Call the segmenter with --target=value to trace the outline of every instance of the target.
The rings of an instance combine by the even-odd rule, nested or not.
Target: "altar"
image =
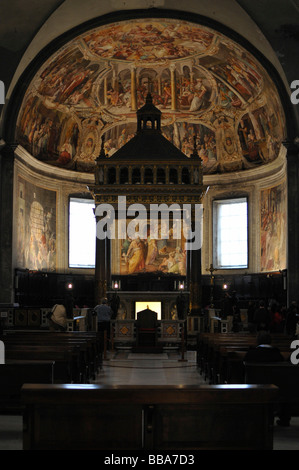
[[[202,161],[196,149],[196,136],[194,136],[194,152],[189,158],[167,139],[163,135],[161,128],[161,112],[153,103],[149,92],[144,106],[137,111],[137,130],[135,135],[111,156],[106,157],[103,140],[100,154],[96,161],[95,184],[89,187],[95,201],[95,213],[97,225],[95,280],[97,303],[104,297],[118,302],[113,323],[113,335],[115,342],[130,342],[134,337],[135,331],[134,327],[140,302],[147,304],[154,303],[152,309],[158,313],[159,330],[158,339],[161,343],[177,343],[181,337],[182,327],[186,318],[199,317],[201,313],[201,254],[202,200],[207,190],[203,185]],[[188,325],[194,327],[199,323],[189,321]]]
[[[180,350],[186,341],[185,334],[186,320],[157,320],[157,344],[160,348],[169,349],[175,348]],[[112,350],[117,349],[130,349],[136,346],[136,321],[131,319],[132,320],[113,320],[111,323],[111,344]]]

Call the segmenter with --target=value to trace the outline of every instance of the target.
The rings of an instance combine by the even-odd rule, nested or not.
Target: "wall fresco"
[[[56,268],[56,192],[35,185],[19,176],[17,187],[17,215],[16,226],[17,240],[16,259],[17,267],[32,270],[37,270],[54,271]]]
[[[125,138],[136,133],[136,112],[144,103],[148,91],[152,94],[154,104],[162,111],[162,128],[167,137],[184,152],[190,156],[190,142],[181,135],[183,131],[196,133],[203,159],[203,173],[219,173],[252,168],[269,162],[277,157],[281,142],[285,136],[284,115],[277,92],[269,76],[255,58],[238,44],[216,31],[190,22],[167,19],[139,19],[98,27],[73,39],[49,58],[33,79],[25,95],[19,114],[15,139],[38,159],[50,164],[73,170],[94,172],[95,160],[100,152],[102,134],[106,135],[107,157],[124,144]],[[205,150],[202,135],[203,128],[210,135],[212,143]]]
[[[277,186],[265,189],[261,191],[261,271],[278,271],[286,268],[286,239],[287,217],[286,183],[285,182]]]
[[[147,238],[137,237],[133,238],[128,237],[124,240],[118,239],[112,239],[112,274],[121,275],[127,275],[145,273],[159,273],[169,274],[186,275],[186,251],[184,250],[185,240],[182,233],[181,239],[177,238],[176,233],[175,221],[170,220],[168,224],[164,221],[158,221],[158,239],[151,237],[149,222],[147,226]],[[142,223],[135,228],[142,234]],[[130,220],[126,222],[129,224]]]

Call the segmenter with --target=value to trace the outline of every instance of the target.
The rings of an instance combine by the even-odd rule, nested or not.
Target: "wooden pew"
[[[247,351],[235,349],[229,349],[229,347],[226,351],[225,362],[226,360],[226,367],[225,376],[221,378],[224,380],[221,383],[233,384],[234,383],[245,383],[245,374],[244,359]],[[284,361],[288,362],[290,357],[291,351],[289,347],[286,347],[286,349],[281,348],[280,352],[284,359]]]
[[[54,378],[54,382],[59,383],[80,383],[81,381],[79,359],[79,352],[73,348],[60,348],[57,346],[50,347],[23,345],[19,346],[13,345],[8,345],[5,350],[6,360],[9,361],[22,359],[29,361],[36,361],[40,360],[47,361],[55,361]]]
[[[273,384],[277,386],[279,390],[279,405],[276,413],[279,417],[282,425],[289,425],[292,416],[298,416],[299,408],[299,367],[288,362],[270,363],[250,363],[244,362],[245,372],[245,383],[250,384]]]
[[[6,348],[8,358],[13,358],[17,359],[20,352],[20,348],[24,349],[24,354],[30,359],[35,359],[39,352],[46,359],[51,359],[51,355],[55,349],[55,359],[57,364],[55,381],[85,383],[95,378],[96,373],[101,361],[101,355],[99,343],[96,333],[91,334],[78,332],[64,333],[58,332],[28,332],[14,331],[6,334],[3,338]]]
[[[201,449],[252,450],[271,450],[273,446],[273,410],[277,401],[278,389],[272,385],[245,385],[225,386],[201,385],[171,386],[81,385],[57,385],[25,384],[22,388],[22,399],[25,407],[24,416],[23,450],[134,450],[151,449],[184,451]]]
[[[220,348],[229,345],[237,345],[243,348],[247,348],[256,343],[256,336],[246,333],[231,333],[227,334],[209,333],[198,334],[197,353],[197,359],[201,374],[204,375],[205,380],[212,384],[219,382],[217,376],[219,373]]]
[[[198,336],[197,355],[200,372],[210,384],[233,383],[228,375],[231,370],[231,365],[228,361],[235,359],[234,364],[236,370],[238,366],[236,360],[238,355],[245,354],[249,348],[256,347],[256,334],[240,333],[223,334],[211,333],[205,333]],[[286,354],[290,353],[291,337],[281,334],[272,335],[272,344],[278,347],[282,352]],[[244,366],[241,362],[239,369]],[[243,383],[243,379],[239,381]],[[237,355],[234,357],[234,352]]]
[[[54,370],[55,362],[51,361],[43,361],[39,360],[33,361],[24,360],[24,359],[22,360],[9,360],[4,364],[0,364],[0,412],[5,413],[9,412],[18,414],[22,412],[21,397],[21,389],[24,383],[36,383],[37,381],[40,383],[49,384],[53,383],[54,377]]]

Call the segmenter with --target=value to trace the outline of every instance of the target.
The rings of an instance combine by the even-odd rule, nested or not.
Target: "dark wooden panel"
[[[22,389],[23,401],[25,406],[24,423],[24,449],[103,449],[162,449],[272,449],[273,441],[273,407],[277,400],[277,387],[271,385],[197,386],[139,386],[61,385],[25,384]]]

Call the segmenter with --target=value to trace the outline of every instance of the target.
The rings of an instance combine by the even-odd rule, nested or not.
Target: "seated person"
[[[271,345],[271,337],[269,333],[264,331],[260,331],[257,336],[257,346],[254,348],[250,348],[247,352],[244,358],[244,362],[257,362],[261,363],[274,362],[284,361],[284,359],[280,352],[278,348]]]
[[[67,322],[66,309],[64,305],[60,304],[55,304],[48,318],[49,318],[49,323],[51,332],[52,331],[66,331],[67,327]]]

